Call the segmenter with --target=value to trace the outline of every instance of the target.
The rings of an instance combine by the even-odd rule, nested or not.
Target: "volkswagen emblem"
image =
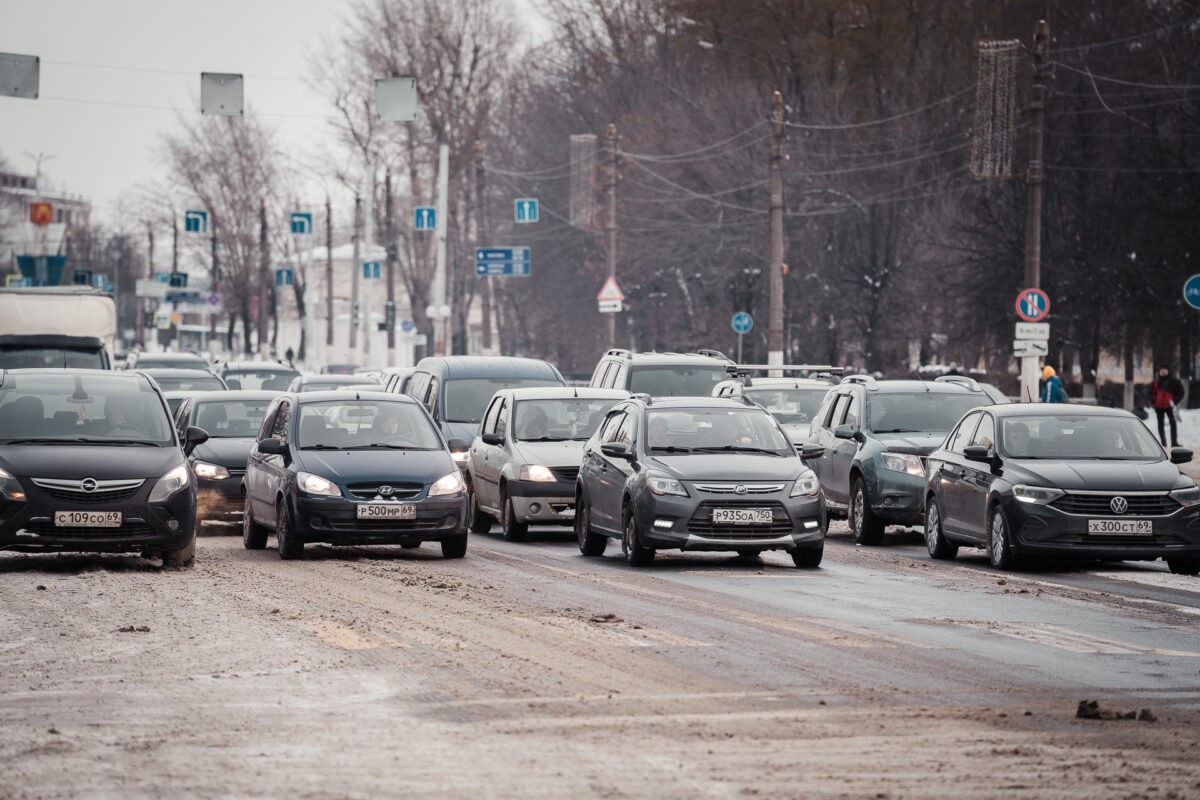
[[[80,490],[86,493],[92,493],[97,489],[98,483],[95,478],[88,477],[80,480]]]
[[[1115,496],[1110,503],[1110,508],[1114,514],[1124,514],[1128,509],[1128,502],[1123,496]]]
[[[735,493],[741,495],[746,494],[748,490],[747,486],[743,484],[737,484],[734,489]]]
[[[384,497],[388,497],[392,495],[394,491],[393,487],[389,485],[381,485],[378,491],[379,495]]]

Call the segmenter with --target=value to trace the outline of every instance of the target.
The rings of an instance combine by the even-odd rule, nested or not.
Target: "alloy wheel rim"
[[[937,527],[939,523],[939,513],[936,504],[931,504],[926,519],[926,540],[928,549],[932,551],[938,544],[938,538]]]
[[[587,514],[588,512],[585,504],[580,502],[576,519],[576,527],[577,539],[581,547],[584,543],[587,535],[588,523]]]
[[[862,513],[863,495],[860,483],[853,496],[852,507],[853,526],[855,534],[861,534],[863,524]]]
[[[1004,548],[1004,524],[1002,519],[998,513],[993,518],[991,529],[990,543],[992,559],[993,563],[999,563],[1002,559]]]

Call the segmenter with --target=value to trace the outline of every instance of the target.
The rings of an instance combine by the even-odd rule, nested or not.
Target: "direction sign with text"
[[[1014,338],[1020,340],[1032,339],[1037,340],[1048,340],[1050,329],[1049,323],[1034,323],[1018,322],[1015,326],[1015,331]]]
[[[619,300],[602,300],[598,301],[598,309],[599,313],[620,313],[623,309],[623,301],[618,299]]]
[[[527,247],[490,248],[475,248],[475,264],[477,276],[529,276],[531,271],[531,249]]]
[[[1021,357],[1044,356],[1048,354],[1048,341],[1044,340],[1022,339],[1014,340],[1013,347],[1014,356]]]

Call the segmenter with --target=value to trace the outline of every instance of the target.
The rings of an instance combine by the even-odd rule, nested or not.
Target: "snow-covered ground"
[[[1181,411],[1181,421],[1177,423],[1178,428],[1179,442],[1181,446],[1200,451],[1200,409],[1186,409]],[[1144,422],[1156,439],[1158,435],[1157,424],[1157,417],[1153,409],[1148,409],[1149,415]],[[1170,445],[1170,431],[1169,422],[1164,421],[1165,431],[1168,438],[1168,448]]]

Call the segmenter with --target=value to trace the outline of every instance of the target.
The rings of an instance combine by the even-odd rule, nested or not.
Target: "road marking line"
[[[825,618],[803,622],[793,619],[789,620],[756,615],[740,615],[738,619],[765,627],[788,631],[804,638],[836,646],[863,648],[894,647],[900,645],[928,649],[947,649],[943,646],[911,639],[855,625],[841,623]]]
[[[1127,655],[1138,654],[1183,657],[1200,657],[1199,652],[1179,651],[1145,647],[1132,643],[1095,636],[1053,624],[1036,622],[1008,623],[989,620],[943,620],[935,623],[976,629],[1073,652],[1112,655]]]

